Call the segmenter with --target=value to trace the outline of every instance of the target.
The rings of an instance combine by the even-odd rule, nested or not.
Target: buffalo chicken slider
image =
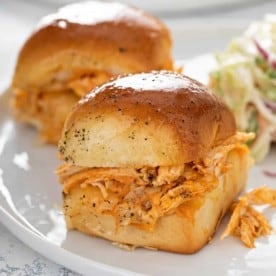
[[[203,247],[212,237],[221,220],[234,198],[244,187],[251,162],[248,148],[245,144],[253,135],[237,132],[233,115],[226,106],[215,96],[208,92],[206,87],[194,80],[174,72],[160,71],[162,72],[143,73],[125,76],[109,82],[95,89],[78,103],[67,118],[59,145],[60,156],[66,162],[57,169],[60,182],[63,186],[64,200],[63,207],[68,228],[77,230],[121,244],[131,245],[135,247],[148,247],[180,253],[193,253]]]
[[[168,29],[157,19],[139,9],[113,2],[100,2],[93,1],[68,5],[62,8],[56,13],[48,15],[42,19],[34,33],[30,37],[20,51],[11,87],[14,93],[13,105],[16,117],[22,121],[35,126],[39,129],[42,139],[46,142],[57,143],[59,139],[66,116],[77,101],[94,87],[103,83],[115,76],[127,73],[133,73],[164,69],[169,70],[173,69],[171,54],[171,41]]]

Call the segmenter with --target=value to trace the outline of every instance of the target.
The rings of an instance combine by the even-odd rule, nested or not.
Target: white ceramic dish
[[[194,11],[210,10],[210,9],[214,10],[218,9],[237,8],[241,6],[248,6],[256,4],[256,0],[222,0],[224,1],[218,0],[197,0],[193,1],[187,0],[170,0],[170,3],[166,0],[150,0],[152,1],[145,0],[141,0],[138,2],[135,0],[121,0],[120,2],[128,4],[137,6],[139,2],[139,7],[152,12],[155,13],[169,14],[172,13],[186,12],[186,13]],[[39,2],[52,5],[59,7],[59,6],[75,2],[75,0],[39,0]]]
[[[267,275],[276,275],[276,234],[256,240],[256,249],[250,250],[241,245],[239,240],[231,237],[223,241],[219,239],[221,232],[225,226],[225,219],[211,243],[195,255],[183,255],[139,249],[133,252],[125,251],[113,246],[110,242],[95,238],[73,231],[67,232],[60,207],[61,203],[61,188],[57,181],[54,171],[59,162],[56,157],[56,148],[51,146],[39,146],[36,142],[36,134],[34,130],[13,121],[9,109],[9,95],[6,93],[0,97],[0,220],[10,231],[29,246],[52,260],[84,275],[129,275],[136,274],[159,275],[200,275],[204,274],[213,275],[259,275],[263,273]],[[276,179],[265,176],[263,170],[276,170],[276,149],[275,146],[263,163],[255,166],[251,171],[248,183],[248,189],[265,184],[276,188]],[[204,82],[206,78],[206,73],[213,64],[212,58],[207,55],[188,62],[185,67],[186,73],[198,78]],[[263,210],[275,229],[276,225],[276,212],[271,208],[264,208]]]

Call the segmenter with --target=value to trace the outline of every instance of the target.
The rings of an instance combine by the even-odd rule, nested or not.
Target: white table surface
[[[189,14],[185,12],[185,18],[180,18],[176,19],[170,16],[164,20],[172,30],[175,45],[174,50],[174,54],[176,58],[187,58],[207,52],[222,50],[226,45],[228,40],[232,37],[238,34],[253,20],[260,19],[267,13],[276,12],[276,1],[259,1],[260,5],[254,1],[247,7],[242,7],[238,10],[228,8],[220,10],[217,14],[215,8],[206,12],[201,12],[201,17],[193,17]],[[39,18],[44,15],[55,9],[55,4],[47,5],[42,1],[28,1],[0,0],[0,92],[8,87],[12,74],[18,51]],[[25,245],[10,233],[0,222],[0,276],[58,275],[59,276],[75,276],[77,274],[48,260]],[[176,14],[179,16],[180,12]]]

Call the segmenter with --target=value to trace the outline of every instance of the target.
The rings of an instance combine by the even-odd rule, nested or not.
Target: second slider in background
[[[20,52],[11,86],[14,94],[13,103],[16,118],[38,128],[43,141],[56,144],[59,138],[67,114],[78,100],[96,86],[103,83],[111,78],[122,74],[166,69],[173,70],[173,63],[171,53],[172,42],[168,29],[157,19],[139,9],[129,7],[119,3],[106,3],[91,1],[92,2],[78,3],[63,7],[57,13],[48,15],[41,20],[36,30],[27,41]]]

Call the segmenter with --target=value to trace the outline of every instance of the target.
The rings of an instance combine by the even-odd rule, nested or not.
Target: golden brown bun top
[[[65,80],[78,73],[93,73],[97,71],[106,71],[113,75],[164,69],[172,70],[171,43],[169,31],[159,20],[139,9],[114,2],[103,2],[91,1],[68,5],[60,9],[57,13],[49,15],[42,19],[34,33],[26,42],[19,55],[13,82],[13,87],[28,88],[42,88],[57,79]]]
[[[232,114],[226,106],[215,95],[208,93],[207,88],[198,82],[186,76],[171,72],[157,72],[136,74],[122,77],[107,83],[95,89],[77,104],[67,119],[59,146],[61,156],[64,160],[80,166],[93,167],[116,167],[165,166],[182,165],[188,162],[197,160],[204,156],[210,148],[236,133],[235,121]]]

